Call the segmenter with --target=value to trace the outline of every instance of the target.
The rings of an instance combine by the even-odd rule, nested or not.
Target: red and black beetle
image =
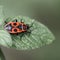
[[[6,23],[4,27],[8,32],[12,34],[16,34],[24,32],[26,32],[29,28],[28,24],[24,24],[24,22],[20,21],[22,22],[18,22],[16,18],[15,21],[16,22],[8,22],[8,24],[5,20],[5,24]]]

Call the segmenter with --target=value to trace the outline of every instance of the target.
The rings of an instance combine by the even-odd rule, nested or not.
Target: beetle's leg
[[[33,29],[27,30],[27,33],[30,37],[30,35],[32,32],[33,31],[37,29],[35,28]]]
[[[27,25],[27,29],[30,29],[33,25],[33,23],[30,24],[32,25],[26,24]]]
[[[15,34],[18,35],[18,34],[19,33]]]
[[[25,22],[21,21],[24,19],[21,19],[20,22],[23,23]]]
[[[17,23],[17,20],[16,21]]]
[[[6,20],[5,23],[7,24]]]
[[[17,19],[14,20],[17,22]]]
[[[15,19],[11,22],[17,22],[17,19]]]

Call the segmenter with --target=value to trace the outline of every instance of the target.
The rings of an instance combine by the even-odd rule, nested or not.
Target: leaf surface
[[[11,47],[12,45],[12,40],[10,34],[5,30],[0,30],[0,45],[2,45],[6,47]]]
[[[21,33],[17,35],[11,35],[12,41],[13,42],[12,46],[10,47],[18,49],[18,50],[30,50],[30,49],[35,49],[35,48],[38,48],[46,45],[49,44],[53,42],[53,40],[55,40],[55,38],[51,31],[44,25],[43,24],[33,19],[31,19],[29,17],[17,16],[17,17],[11,17],[6,19],[6,22],[14,21],[15,19],[17,19],[19,23],[21,20],[22,19],[23,22],[26,24],[28,24],[30,26],[32,25],[32,27],[29,30],[33,30],[31,31],[31,34],[28,33],[26,34],[26,33]],[[23,37],[21,38],[21,36]],[[22,35],[23,35],[23,36]]]

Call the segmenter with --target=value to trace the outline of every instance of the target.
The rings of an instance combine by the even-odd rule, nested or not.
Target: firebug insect
[[[27,33],[31,33],[31,30],[29,30],[32,27],[32,25],[30,26],[27,24],[24,23],[24,22],[23,23],[21,18],[21,22],[18,22],[18,20],[16,19],[13,21],[12,22],[8,22],[8,23],[5,21],[6,24],[5,24],[4,29],[6,29],[10,34],[21,34],[21,33],[24,33],[27,32]],[[29,30],[29,31],[28,30]]]
[[[29,25],[24,23],[24,21],[23,23],[21,18],[21,22],[18,22],[16,18],[14,23],[12,20],[12,22],[8,22],[8,24],[5,20],[5,24],[6,23],[4,27],[10,34],[17,34],[25,32],[29,31],[28,30],[31,26],[29,28]],[[31,31],[30,30],[30,32],[31,32]]]

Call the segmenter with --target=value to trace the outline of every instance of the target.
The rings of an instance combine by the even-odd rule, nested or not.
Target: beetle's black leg
[[[5,23],[7,24],[6,20]]]
[[[17,22],[17,19],[15,19],[11,22]]]
[[[21,18],[20,22],[23,23],[24,23]]]
[[[17,20],[16,21],[17,23]]]
[[[30,27],[29,24],[25,24],[27,25],[27,29],[30,29],[33,25],[33,23],[31,23]]]
[[[17,23],[17,19],[15,19],[16,21]]]
[[[18,35],[18,34],[19,33],[15,34]]]

